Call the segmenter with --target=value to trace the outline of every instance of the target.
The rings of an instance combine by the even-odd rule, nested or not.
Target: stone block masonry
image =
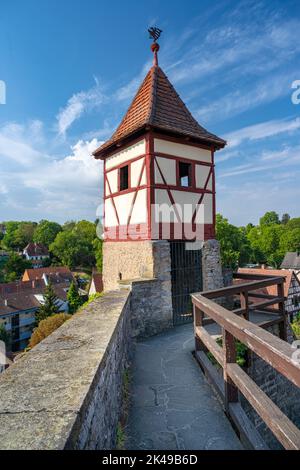
[[[220,253],[220,248],[219,243],[216,239],[212,239],[204,242],[202,250],[202,261],[203,283],[203,291],[213,290],[221,288],[224,286],[223,276],[222,269]]]
[[[102,297],[95,300],[0,375],[0,449],[114,449],[116,444],[116,433],[122,407],[123,385],[124,372],[130,362],[135,340],[155,335],[173,326],[170,246],[168,241],[148,241],[144,242],[108,243],[104,244],[105,263],[104,268],[104,280],[107,292]],[[218,288],[222,278],[218,257],[218,244],[210,241],[204,244],[204,259],[208,266],[203,269],[209,278],[205,288]],[[120,273],[123,280],[120,285]]]
[[[104,242],[103,247],[103,276],[104,290],[108,291],[116,289],[119,287],[119,281],[132,279],[151,278],[155,277],[154,272],[153,246],[155,242],[149,241],[128,241],[124,242]]]
[[[123,378],[124,371],[128,364],[132,350],[130,314],[130,294],[128,290],[119,290],[94,301],[4,372],[0,378],[0,449],[111,449],[115,447],[116,439],[116,431],[122,404]]]

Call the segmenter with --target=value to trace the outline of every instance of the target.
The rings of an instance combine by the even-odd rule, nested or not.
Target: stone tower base
[[[150,336],[174,325],[173,324],[171,265],[170,242],[163,240],[144,240],[146,241],[110,242],[103,242],[103,274],[104,292],[118,289],[123,285],[130,285],[132,293],[132,313],[134,336]],[[223,280],[219,244],[216,240],[209,240],[203,243],[202,252],[202,264],[198,270],[202,269],[203,285],[204,291],[223,287]]]

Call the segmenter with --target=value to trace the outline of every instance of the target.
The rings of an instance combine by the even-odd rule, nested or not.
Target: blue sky
[[[300,1],[177,1],[65,0],[2,0],[0,16],[0,79],[5,81],[7,89],[6,104],[0,106],[0,220],[38,220],[46,218],[62,222],[68,219],[95,219],[102,188],[101,163],[94,161],[89,154],[103,141],[109,137],[123,115],[152,62],[147,27],[155,24],[164,31],[160,41],[159,63],[193,114],[204,127],[229,141],[228,147],[216,155],[217,177],[217,209],[233,223],[240,225],[257,221],[265,211],[289,212],[293,216],[299,216],[300,185],[300,107],[291,102],[292,83],[300,78]]]

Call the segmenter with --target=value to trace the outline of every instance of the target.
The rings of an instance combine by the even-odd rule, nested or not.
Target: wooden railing
[[[281,327],[281,336],[286,337],[286,326],[283,289],[284,277],[237,275],[241,279],[248,279],[250,282],[235,285],[221,289],[192,295],[192,299],[194,310],[194,320],[196,357],[213,384],[224,400],[225,408],[227,413],[252,448],[266,448],[257,434],[256,441],[251,438],[251,434],[255,435],[254,428],[246,429],[251,425],[246,423],[245,416],[239,403],[239,392],[245,397],[283,446],[287,449],[300,449],[300,431],[278,407],[257,385],[236,362],[236,339],[241,342],[298,387],[300,387],[300,364],[293,361],[293,355],[295,351],[290,344],[262,328],[262,325],[258,325],[249,321],[249,312],[258,307],[260,311],[279,316],[276,320]],[[239,295],[241,299],[241,308],[231,311],[216,303],[211,299],[229,297]],[[277,295],[258,294],[264,300],[252,308],[248,298],[256,296],[255,290],[272,285],[277,286]],[[217,323],[222,329],[223,343],[220,347],[204,326],[212,322]],[[211,353],[223,369],[223,380],[207,358],[207,350]],[[276,309],[269,309],[270,305],[277,305]]]

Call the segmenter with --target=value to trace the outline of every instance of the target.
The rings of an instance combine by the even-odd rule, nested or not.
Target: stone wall
[[[155,277],[154,270],[153,246],[156,242],[147,240],[145,241],[108,242],[103,242],[103,275],[104,291],[109,291],[119,288],[119,280],[128,280],[144,278],[151,278]]]
[[[156,279],[151,280],[137,281],[132,283],[131,307],[132,317],[132,327],[133,337],[138,338],[143,338],[157,334],[173,326],[173,321],[172,298],[171,294],[170,281],[163,281]]]
[[[134,338],[143,338],[157,334],[173,326],[172,292],[171,279],[171,268],[170,247],[168,241],[153,241],[152,246],[154,277],[151,279],[146,279],[122,281],[120,285],[129,284],[131,289],[131,300],[132,330]]]
[[[203,283],[203,291],[218,289],[223,287],[224,285],[222,270],[219,242],[214,239],[204,242],[202,250],[202,261]]]
[[[132,338],[130,318],[130,292],[124,289],[116,292],[111,292],[93,302],[20,359],[2,374],[0,380],[0,449],[113,449],[116,443],[116,431],[122,402],[123,380],[124,371],[128,364],[132,347]]]

